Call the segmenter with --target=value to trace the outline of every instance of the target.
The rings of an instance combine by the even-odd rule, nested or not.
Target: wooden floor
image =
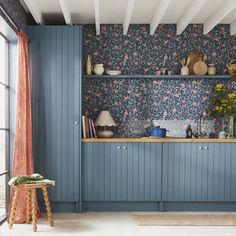
[[[55,218],[55,226],[53,229],[48,225],[46,217],[39,220],[38,225],[38,230],[35,234],[32,230],[31,225],[24,224],[22,225],[14,225],[12,230],[9,230],[6,223],[0,226],[0,236],[31,236],[35,235],[54,236],[71,236],[69,235],[78,236],[107,236],[105,235],[114,236],[151,236],[199,236],[203,235],[212,236],[236,236],[236,227],[228,226],[223,227],[219,226],[214,227],[206,226],[202,227],[196,226],[137,226],[132,217],[131,213],[110,213],[91,213],[75,214],[68,213],[66,214],[54,214]]]

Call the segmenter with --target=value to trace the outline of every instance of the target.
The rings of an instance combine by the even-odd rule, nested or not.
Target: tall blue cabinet
[[[77,26],[28,26],[27,31],[29,42],[30,58],[32,93],[33,136],[35,171],[41,174],[45,177],[56,181],[55,187],[51,188],[50,196],[54,209],[60,211],[78,211],[80,199],[80,157],[81,143],[80,145],[81,131],[81,91],[82,69],[82,34],[81,27]]]

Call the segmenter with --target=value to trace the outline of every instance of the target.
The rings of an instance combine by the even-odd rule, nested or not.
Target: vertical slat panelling
[[[226,154],[225,145],[219,145],[219,176],[219,185],[218,183],[219,189],[219,198],[217,198],[221,201],[224,201],[225,199],[225,177],[226,171],[225,173],[225,168]],[[212,148],[213,145],[214,144],[210,144]]]
[[[180,190],[179,192],[180,185],[179,187],[180,180],[180,176],[182,165],[181,167],[180,151],[181,153],[180,148],[182,147],[178,144],[174,146],[175,152],[175,156],[171,158],[174,158],[174,162],[173,175],[174,177],[173,182],[174,180],[173,187],[173,199],[177,199],[179,198]]]
[[[113,155],[115,154],[111,152],[111,145],[109,143],[105,143],[104,146],[104,150],[105,160],[104,167],[105,177],[104,175],[105,180],[104,185],[104,199],[105,201],[109,201],[111,198],[111,182],[110,178],[111,174],[111,167],[110,169],[111,163],[111,155]]]
[[[207,196],[207,200],[215,198],[214,197],[214,192],[213,194],[214,184],[214,171],[213,173],[214,167],[214,159],[215,153],[214,146],[210,146],[209,148],[208,155],[208,176],[207,183],[208,181]]]
[[[60,163],[62,163],[62,112],[61,106],[62,102],[62,98],[61,94],[62,88],[62,41],[62,30],[59,28],[57,28],[56,31],[57,44],[56,45],[57,50],[56,63],[57,67],[56,72],[57,83],[56,84],[56,114],[58,114],[57,118],[56,133],[57,148],[56,149],[56,167],[57,179],[59,183],[63,182],[62,181],[63,177],[60,173],[61,173],[61,167]],[[57,197],[58,201],[61,201],[63,188],[62,188],[61,184],[57,185]]]
[[[163,167],[162,172],[162,199],[164,200],[168,200],[168,170],[169,164],[168,166],[169,152],[169,145],[168,143],[164,143],[163,146],[163,152],[162,169]]]
[[[68,35],[63,29],[62,41],[63,45],[62,58],[63,56],[62,65],[62,115],[62,161],[61,172],[63,175],[63,179],[61,183],[60,182],[62,189],[63,187],[62,195],[62,199],[67,199],[68,186],[67,183],[68,174],[67,170],[68,168],[67,164],[68,160],[67,158],[68,152],[68,140],[67,142],[68,132],[67,134],[68,126],[67,114],[68,112],[67,108],[68,100],[68,76],[67,72],[68,54]]]
[[[68,121],[67,126],[68,127],[67,134],[67,148],[68,146],[67,153],[68,168],[67,177],[68,195],[68,200],[73,201],[73,182],[74,178],[73,174],[74,158],[73,135],[74,129],[74,100],[73,102],[74,94],[73,96],[74,90],[74,78],[73,73],[74,53],[74,49],[73,44],[74,46],[73,30],[70,26],[70,28],[66,27],[65,29],[68,35],[67,42],[68,46],[68,50],[67,57],[68,58],[67,65],[67,74],[68,78],[67,79],[68,83],[67,92],[68,96],[67,113],[67,117]]]
[[[56,87],[58,81],[57,80],[56,73],[57,69],[56,67],[57,63],[56,62],[57,54],[57,50],[56,46],[57,42],[56,31],[53,27],[50,31],[50,53],[51,59],[50,78],[51,82],[50,87],[51,88],[50,93],[50,110],[51,114],[50,118],[51,130],[50,129],[51,137],[51,153],[50,157],[51,161],[51,178],[53,179],[57,179],[57,177],[55,171],[56,165],[55,161],[56,157],[56,128],[57,120],[55,115],[56,111],[55,109],[56,107],[56,91],[55,87]],[[51,195],[52,199],[57,199],[56,192],[56,188],[52,188],[51,191]]]
[[[147,201],[149,200],[150,194],[150,161],[151,157],[150,148],[150,143],[144,143],[144,167],[143,165],[144,171],[144,177],[143,175],[144,181],[144,200]]]
[[[128,151],[129,147],[128,143],[124,143],[122,144],[121,157],[121,164],[122,168],[121,175],[121,199],[122,201],[126,201],[128,200],[127,195],[128,197]]]
[[[231,152],[230,151],[231,163],[230,173],[231,179],[231,200],[235,201],[236,199],[236,145],[232,143],[233,144],[229,144],[224,148],[229,148]]]
[[[30,37],[30,56],[32,71],[31,75],[32,79],[33,114],[34,134],[33,132],[34,148],[37,153],[35,156],[37,159],[35,168],[46,177],[56,180],[56,185],[51,192],[51,200],[56,201],[79,201],[79,152],[80,126],[75,132],[74,121],[74,113],[80,118],[80,105],[81,53],[81,35],[79,27],[59,26],[30,26],[28,30]]]
[[[99,175],[98,180],[98,189],[99,193],[98,200],[105,199],[104,192],[105,194],[105,171],[108,171],[104,169],[105,165],[105,145],[106,144],[102,143],[100,144],[99,144],[98,161],[98,171]]]
[[[140,200],[144,200],[146,198],[144,197],[145,195],[144,191],[145,187],[144,177],[145,175],[145,144],[143,143],[139,143],[138,155],[139,157],[139,168],[138,173],[139,171],[138,175],[139,189],[138,199]]]
[[[111,182],[110,183],[110,192],[111,198],[109,199],[114,200],[116,199],[116,158],[117,146],[121,144],[112,143],[110,144],[111,146],[111,164],[110,169],[111,167],[110,178]]]
[[[133,197],[134,201],[138,201],[139,199],[139,151],[140,147],[139,143],[133,143],[133,174]]]
[[[190,200],[192,201],[196,200],[196,187],[197,171],[196,173],[197,165],[197,146],[196,144],[192,144],[190,147],[191,149],[191,153],[190,157],[191,159],[191,163],[190,172],[191,170],[190,177],[191,178],[190,185],[190,191],[191,195],[190,196]]]
[[[208,177],[207,175],[208,173],[208,162],[209,158],[208,157],[209,149],[206,150],[205,148],[209,148],[208,142],[207,144],[206,142],[203,146],[204,149],[201,151],[202,159],[201,165],[202,171],[202,179],[201,186],[202,192],[201,199],[202,201],[206,201],[208,197],[207,195],[208,191],[207,189],[208,185],[208,179],[207,181]]]
[[[219,160],[220,156],[219,155],[219,146],[218,144],[214,144],[214,167],[213,171],[214,175],[213,173],[214,178],[213,187],[213,200],[217,200],[219,196],[219,162],[220,164]],[[222,158],[224,158],[223,156]]]
[[[133,179],[134,177],[133,172],[134,174],[134,167],[133,162],[134,164],[134,158],[133,153],[134,143],[129,143],[128,154],[128,162],[127,166],[128,170],[128,174],[127,178],[128,184],[128,195],[127,197],[128,201],[134,200],[133,199],[133,192],[134,184],[135,180]]]
[[[231,176],[231,171],[230,173],[231,165],[231,144],[224,144],[223,149],[225,149],[225,177],[224,181],[225,187],[225,199],[226,201],[230,201],[231,200],[230,191],[231,181],[232,183]],[[236,167],[235,168],[236,170]]]
[[[186,164],[185,167],[185,195],[184,197],[186,201],[190,201],[191,199],[191,166],[192,156],[191,158],[192,145],[185,145]]]

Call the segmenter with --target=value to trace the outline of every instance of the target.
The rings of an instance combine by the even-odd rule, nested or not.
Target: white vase
[[[95,66],[93,68],[93,72],[97,75],[102,75],[104,73],[104,69],[103,64],[95,64]]]
[[[181,69],[181,75],[189,75],[189,68],[187,66],[183,66]]]

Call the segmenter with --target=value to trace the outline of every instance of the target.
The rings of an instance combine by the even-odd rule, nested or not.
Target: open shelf
[[[220,79],[218,78],[225,79],[229,79],[232,77],[229,75],[205,75],[201,76],[197,75],[161,75],[117,75],[113,76],[109,75],[85,75],[82,77],[87,78],[107,78],[115,79],[118,78],[171,78],[169,79],[175,78],[179,79],[177,78],[195,79],[193,78],[200,79]]]

